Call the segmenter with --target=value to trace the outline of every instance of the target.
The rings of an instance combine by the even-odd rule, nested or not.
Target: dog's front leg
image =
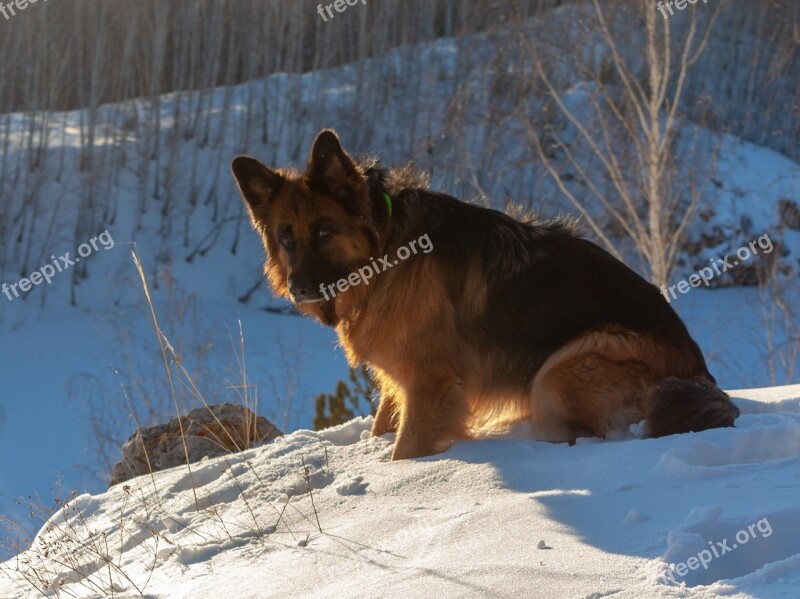
[[[407,459],[427,456],[442,452],[450,446],[455,439],[465,438],[468,410],[464,395],[459,385],[450,382],[441,384],[428,383],[409,393],[400,417],[400,425],[391,460]]]
[[[379,436],[391,432],[397,432],[398,426],[399,416],[397,412],[398,408],[395,396],[387,393],[381,395],[379,406],[375,416],[371,432],[373,436]]]

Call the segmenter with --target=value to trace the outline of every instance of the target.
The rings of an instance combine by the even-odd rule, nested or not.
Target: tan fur
[[[591,333],[569,343],[551,355],[542,366],[533,381],[531,396],[531,417],[537,439],[574,443],[576,436],[606,436],[611,430],[622,430],[646,417],[647,410],[645,403],[648,391],[657,383],[670,376],[681,378],[688,377],[692,371],[692,363],[681,353],[647,338],[627,331],[612,328]]]

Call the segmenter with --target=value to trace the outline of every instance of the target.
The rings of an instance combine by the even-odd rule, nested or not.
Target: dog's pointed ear
[[[353,161],[344,150],[337,135],[333,130],[325,129],[318,134],[313,144],[307,168],[307,175],[311,186],[334,193],[352,181],[360,179],[360,175]]]
[[[238,156],[232,162],[231,169],[242,196],[246,201],[251,210],[265,206],[275,195],[284,183],[283,177],[256,159],[248,156]]]

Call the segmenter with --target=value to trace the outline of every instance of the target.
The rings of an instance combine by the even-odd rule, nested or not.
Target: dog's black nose
[[[311,286],[310,284],[301,281],[289,280],[289,290],[295,303],[298,304],[321,301],[323,296],[320,290]]]

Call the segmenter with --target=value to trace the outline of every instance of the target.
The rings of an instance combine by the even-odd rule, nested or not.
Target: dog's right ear
[[[248,156],[238,156],[233,160],[231,168],[242,196],[247,202],[251,210],[265,206],[275,195],[284,183],[283,177],[256,159]]]

